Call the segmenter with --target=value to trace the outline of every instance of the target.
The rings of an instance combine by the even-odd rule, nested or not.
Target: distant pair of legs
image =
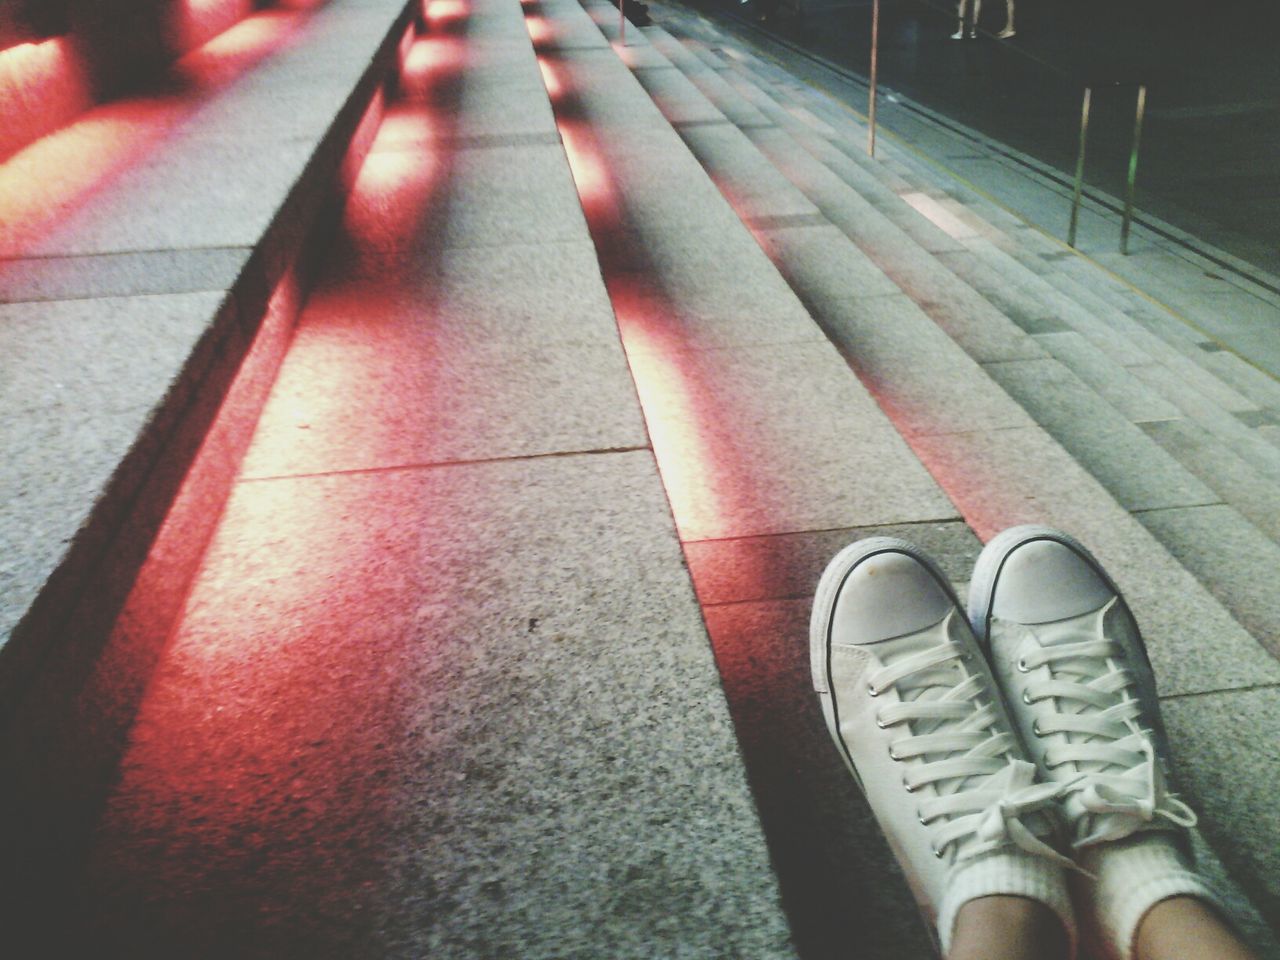
[[[1136,623],[1114,583],[1088,551],[1065,534],[1043,527],[1019,527],[993,538],[974,565],[967,615],[935,564],[919,549],[898,539],[876,538],[852,544],[833,559],[820,581],[810,624],[813,681],[836,746],[868,800],[948,960],[1067,960],[1082,939],[1096,955],[1135,960],[1250,960],[1253,956],[1223,921],[1219,902],[1194,865],[1188,838],[1196,815],[1166,788],[1164,737],[1150,664]]]
[[[970,5],[970,0],[959,0],[957,7],[958,25],[957,31],[952,35],[952,39],[963,39],[966,35],[971,38],[976,35],[976,27],[980,17],[982,0],[972,0],[972,17],[966,24],[966,13]],[[1006,12],[1006,26],[996,37],[1003,39],[1015,36],[1014,11],[1014,0],[1005,0]]]

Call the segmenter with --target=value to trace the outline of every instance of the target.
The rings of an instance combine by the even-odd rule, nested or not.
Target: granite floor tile
[[[649,452],[239,484],[173,641],[152,680],[89,857],[85,880],[95,941],[109,950],[145,924],[156,950],[172,954],[317,951],[369,955],[572,957],[708,956],[726,950],[743,957],[795,957],[713,660]]]
[[[1176,694],[1250,686],[1280,678],[1280,665],[1236,622],[1195,578],[1175,559],[1048,435],[1038,427],[913,438],[913,449],[956,504],[968,524],[986,541],[1006,527],[1028,522],[1060,528],[1081,540],[1103,563],[1124,592],[1144,632],[1162,693]]]
[[[1230,507],[1221,505],[1143,512],[1137,518],[1231,613],[1233,617],[1276,657],[1280,660],[1280,598],[1273,587],[1280,575],[1280,545]]]
[[[844,546],[867,537],[896,537],[917,545],[935,559],[962,596],[982,544],[962,521],[886,525],[736,539],[686,542],[683,549],[702,605],[778,599],[812,599],[819,578],[826,565]]]
[[[757,230],[758,240],[800,297],[809,305],[820,309],[837,300],[894,294],[899,293],[899,288],[835,227],[828,225]]]
[[[1163,709],[1179,786],[1202,814],[1201,830],[1271,929],[1254,930],[1253,937],[1264,957],[1280,956],[1273,933],[1280,921],[1280,810],[1275,803],[1274,784],[1280,781],[1280,726],[1277,721],[1280,687],[1266,686],[1254,690],[1225,692],[1163,700]]]
[[[954,519],[955,512],[830,344],[816,342],[694,352],[664,341],[662,331],[623,324],[623,339],[681,539],[698,540],[924,520]]]
[[[834,302],[819,316],[828,335],[899,430],[907,437],[923,434],[970,431],[974,429],[1029,426],[1033,420],[997,386],[977,364],[904,294]]]
[[[833,745],[812,688],[808,658],[808,600],[729,604],[706,609],[705,614],[733,721],[800,956],[843,957],[854,943],[859,957],[877,960],[929,955],[932,950],[910,892],[869,807]]]
[[[647,443],[627,364],[620,347],[592,334],[580,341],[542,342],[527,330],[531,318],[510,317],[512,328],[499,340],[482,328],[468,332],[447,305],[375,302],[367,290],[312,298],[263,415],[244,466],[247,476],[269,476],[642,446]]]
[[[1228,504],[1276,542],[1280,544],[1280,489],[1274,481],[1255,470],[1217,437],[1193,422],[1180,419],[1143,424],[1144,431],[1220,496]]]
[[[1216,503],[1218,496],[1056,360],[989,364],[986,371],[1095,478],[1129,511]]]

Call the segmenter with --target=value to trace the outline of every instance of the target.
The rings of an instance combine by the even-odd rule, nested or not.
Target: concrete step
[[[1214,503],[1218,496],[1194,478],[1194,464],[1178,463],[1134,426],[1134,421],[1183,416],[1182,408],[1159,394],[1159,371],[1152,370],[1148,381],[1135,381],[1129,368],[1157,366],[1177,372],[1182,387],[1194,384],[1196,397],[1226,411],[1271,420],[1267,412],[1193,362],[1185,348],[1204,355],[1189,328],[1149,308],[1142,322],[1074,284],[1065,292],[999,248],[999,232],[974,219],[947,218],[928,197],[940,192],[921,180],[918,169],[902,197],[867,171],[875,166],[847,137],[837,152],[839,137],[828,124],[816,133],[786,110],[771,108],[767,101],[782,101],[787,93],[743,83],[739,90],[772,116],[845,181],[886,211],[896,204],[901,216],[893,218],[908,236],[1038,340],[1059,363],[1010,364],[991,374],[1130,510]],[[1263,469],[1270,460],[1270,444],[1235,429],[1239,444]],[[1151,527],[1176,552],[1183,547],[1167,525]],[[1234,614],[1237,598],[1218,585],[1210,587]],[[1256,505],[1243,505],[1241,523],[1260,512]],[[1238,611],[1257,627],[1260,622],[1250,606]],[[1266,624],[1259,637],[1280,632],[1279,621]],[[1135,300],[1133,292],[1119,284],[1111,284],[1123,295]],[[1035,381],[1047,376],[1048,390]],[[1076,400],[1065,405],[1064,390]],[[1266,525],[1254,532],[1266,536]],[[1237,496],[1245,487],[1236,483]]]
[[[815,269],[811,253],[821,247],[828,264],[840,261],[830,250],[839,243],[829,226],[819,223],[748,222],[810,309],[980,535],[990,535],[1011,517],[1055,515],[1053,522],[1077,529],[1105,528],[1111,537],[1137,537],[1183,585],[1195,583],[1196,604],[1241,639],[1239,649],[1261,673],[1240,677],[1237,696],[1243,696],[1259,676],[1273,677],[1276,664],[1136,520],[1152,510],[1150,528],[1185,549],[1190,543],[1170,528],[1200,517],[1199,510],[1228,511],[1240,521],[1239,536],[1248,538],[1252,526],[1218,502],[1217,494],[1177,463],[1074,374],[1054,359],[1032,358],[984,363],[985,368],[1055,432],[1054,438],[1016,422],[1027,413],[1006,394],[992,388],[982,369],[945,337],[938,341],[912,322],[926,318],[902,295],[860,295],[867,268],[846,267],[843,274]],[[832,222],[842,227],[840,188],[811,166],[780,131],[756,126],[741,131],[786,173]],[[771,178],[743,183],[756,164],[741,157],[743,146],[722,134],[714,142],[690,128],[677,127],[734,206],[743,211]],[[931,267],[883,222],[872,233],[864,224],[877,212],[871,203],[859,209],[863,222],[847,230],[871,260],[890,243],[897,258],[914,258],[921,275]],[[645,30],[646,37],[688,71],[689,80],[711,96],[725,97],[725,86],[710,79],[706,62],[685,55],[657,28]],[[701,107],[687,90],[677,96],[673,79],[651,83],[658,70],[651,63],[637,74],[664,108],[678,100],[685,115]],[[1229,861],[1251,893],[1265,900],[1277,880],[1254,867],[1241,869],[1241,851],[1225,843]],[[729,87],[791,133],[786,113],[739,81]],[[1056,310],[1080,318],[1085,330],[1099,338],[1116,336],[1069,300]],[[1169,415],[1169,406],[1156,395],[1128,389],[1128,402],[1148,405],[1147,414]],[[1167,593],[1164,582],[1149,583],[1152,616]],[[1225,813],[1229,798],[1204,796],[1203,805]],[[1081,333],[1060,351],[1069,357],[1088,344]],[[1083,455],[1089,467],[1111,485],[1105,493],[1078,461]],[[1067,495],[1060,470],[1072,475],[1072,507],[1064,510]],[[1205,774],[1221,761],[1203,753],[1196,759]],[[1205,673],[1201,690],[1221,692],[1218,678]],[[778,237],[806,232],[815,236],[808,244]],[[1018,280],[1033,286],[1039,278],[1030,272],[1016,271]],[[1034,508],[1016,495],[999,492],[1012,487],[1024,489]],[[900,269],[883,263],[886,272],[903,286]],[[1166,694],[1167,705],[1176,713],[1180,696]],[[1273,948],[1263,925],[1254,924],[1259,937]],[[1206,636],[1201,656],[1208,655],[1216,641]],[[1198,571],[1212,588],[1206,562]],[[1040,472],[1051,461],[1058,475]],[[1098,453],[1100,440],[1113,455]],[[706,117],[698,130],[713,129]],[[1194,779],[1210,784],[1213,774]],[[1123,450],[1132,460],[1112,456]],[[846,262],[857,253],[846,248]]]
[[[69,927],[64,881],[79,862],[155,665],[177,619],[286,346],[337,205],[364,157],[416,9],[401,0],[361,3],[337,1],[321,10],[263,10],[177,62],[177,87],[114,102],[17,153],[0,168],[0,337],[4,342],[0,416],[10,457],[2,479],[3,615],[0,652],[0,758],[7,773],[0,861],[9,896],[2,906],[13,949],[24,955],[59,951],[49,940]]]
[[[238,375],[245,386],[215,447],[226,482],[287,335],[309,264],[302,249],[363,156],[372,127],[361,120],[381,110],[380,90],[396,66],[398,46],[414,12],[405,0],[337,1],[321,9],[260,11],[175,63],[174,89],[112,102],[12,156],[0,170],[0,314],[6,366],[0,400],[6,448],[14,451],[0,489],[6,508],[0,533],[4,602],[0,625],[0,700],[11,702],[40,663],[63,656],[67,630],[90,650],[118,611],[159,528]],[[198,494],[203,504],[185,539],[198,545],[217,511],[216,483]]]
[[[119,953],[143,935],[151,955],[526,957],[795,956],[676,528],[688,539],[956,514],[577,5],[477,1],[428,7],[428,35],[406,51],[405,98],[389,109],[346,207],[333,251],[304,313],[181,621],[157,664],[85,860],[85,935],[97,952]],[[869,460],[885,468],[863,491],[831,491]],[[794,383],[778,379],[774,364],[791,364]]]

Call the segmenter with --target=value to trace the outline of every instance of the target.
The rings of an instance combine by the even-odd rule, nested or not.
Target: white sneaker
[[[1141,830],[1191,827],[1196,822],[1193,811],[1167,791],[1164,746],[1153,674],[1137,624],[1114,583],[1088,551],[1067,535],[1045,527],[1024,526],[1005,531],[987,544],[974,567],[968,613],[1023,740],[1045,779],[1065,784],[1064,808],[1074,848],[1122,838]]]
[[[1170,792],[1166,779],[1167,751],[1152,671],[1138,626],[1117,587],[1092,555],[1074,539],[1048,527],[1023,526],[1002,532],[985,547],[973,569],[968,614],[1020,734],[1043,779],[1063,788],[1062,808],[1079,863],[1096,881],[1085,886],[1082,897],[1091,934],[1119,956],[1130,956],[1139,922],[1152,905],[1172,895],[1192,895],[1218,905],[1220,901],[1196,871],[1190,852],[1188,830],[1196,824],[1195,812]]]
[[[1062,866],[1070,863],[1049,845],[1054,831],[1052,812],[1060,788],[1035,782],[1034,771],[1012,730],[987,667],[946,579],[920,551],[903,541],[877,537],[850,545],[833,559],[820,580],[811,620],[811,665],[814,684],[835,744],[865,795],[903,869],[919,907],[946,953],[958,908],[970,899],[999,893],[1027,897],[1048,905],[1061,918],[1073,945],[1076,931]]]

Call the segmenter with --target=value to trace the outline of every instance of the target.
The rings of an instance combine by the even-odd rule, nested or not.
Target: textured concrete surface
[[[1216,437],[1196,424],[1185,420],[1171,420],[1143,425],[1144,431],[1219,494],[1222,499],[1274,540],[1280,543],[1280,490],[1272,480],[1260,474],[1234,453]]]
[[[931,955],[931,946],[902,875],[866,803],[831,742],[812,689],[807,657],[809,599],[727,604],[706,609],[705,615],[736,729],[800,956],[833,960],[851,955],[886,959]]]
[[[624,324],[623,334],[678,528],[684,541],[955,517],[953,509],[829,344],[806,343],[715,351],[682,351],[644,342],[644,333]]]
[[[962,521],[886,525],[736,539],[687,542],[684,549],[700,602],[705,606],[746,601],[781,599],[812,599],[821,572],[840,549],[857,540],[874,536],[896,537],[915,544],[936,560],[951,583],[961,587],[966,584],[982,544]]]
[[[406,6],[396,0],[379,0],[352,14],[349,4],[332,4],[312,18],[301,12],[270,11],[251,18],[175,65],[172,89],[116,100],[25,151],[0,173],[0,191],[6,214],[0,229],[0,282],[9,305],[1,333],[15,372],[4,379],[2,419],[19,455],[3,480],[10,490],[4,554],[26,584],[5,603],[5,635],[24,616],[42,645],[52,643],[79,584],[122,528],[136,539],[114,556],[107,578],[119,581],[133,575],[166,505],[131,500],[151,474],[167,476],[150,487],[159,497],[174,496],[199,436],[176,437],[189,421],[203,433],[269,309],[268,298],[294,262],[334,180],[364,103],[387,67]],[[260,123],[228,130],[185,126],[205,107],[235,100],[242,115],[271,116],[266,97],[303,61],[332,67],[327,81],[295,76],[289,89],[307,88],[324,105],[307,137],[277,136],[278,149],[263,151]],[[292,43],[319,41],[326,33],[343,35],[346,45],[301,58]],[[256,69],[272,70],[276,87],[236,86]],[[60,613],[53,621],[27,616],[32,600]],[[76,641],[91,647],[101,637]]]
[[[67,300],[231,289],[253,251],[244,247],[229,248],[154,252],[77,257],[59,257],[0,260],[0,303],[39,300]]]
[[[1081,539],[1100,559],[1124,591],[1144,631],[1162,693],[1175,694],[1253,686],[1280,677],[1280,665],[1208,595],[1207,591],[1181,566],[1068,455],[1039,428],[916,437],[912,447],[951,496],[966,520],[984,541],[1006,527],[1022,523],[1042,523],[1058,527]]]
[[[5,471],[0,472],[0,544],[0,635],[6,639],[57,570],[71,561],[81,577],[87,557],[101,548],[106,534],[99,510],[111,516],[128,502],[149,471],[163,432],[151,429],[169,406],[180,411],[201,380],[235,319],[229,312],[219,313],[226,295],[213,293],[0,305],[0,432],[7,455]]]
[[[1275,746],[1280,740],[1276,706],[1280,687],[1263,685],[1256,689],[1164,700],[1163,713],[1170,737],[1179,784],[1203,815],[1201,830],[1238,882],[1245,886],[1263,919],[1274,929],[1280,925],[1280,859],[1274,840],[1280,831],[1280,818],[1273,790],[1280,773],[1280,756]],[[1274,945],[1262,955],[1276,956]]]
[[[179,629],[152,681],[86,871],[88,932],[99,951],[134,946],[145,929],[149,955],[395,956],[675,957],[792,955],[716,673],[649,452],[240,484]]]
[[[1125,418],[1133,422],[1143,422],[1175,419],[1181,417],[1178,408],[1131,375],[1130,369],[1123,366],[1072,330],[1038,335],[1037,340],[1052,356],[1069,369]]]
[[[980,367],[904,294],[832,302],[820,317],[834,342],[904,436],[1029,426],[1032,419],[985,375]]]
[[[1056,360],[986,364],[987,373],[1129,511],[1215,503],[1219,497]]]
[[[1280,659],[1280,601],[1270,572],[1280,568],[1280,546],[1229,506],[1204,506],[1144,512],[1138,516],[1140,520],[1164,545],[1231,613],[1233,617],[1276,656]]]

